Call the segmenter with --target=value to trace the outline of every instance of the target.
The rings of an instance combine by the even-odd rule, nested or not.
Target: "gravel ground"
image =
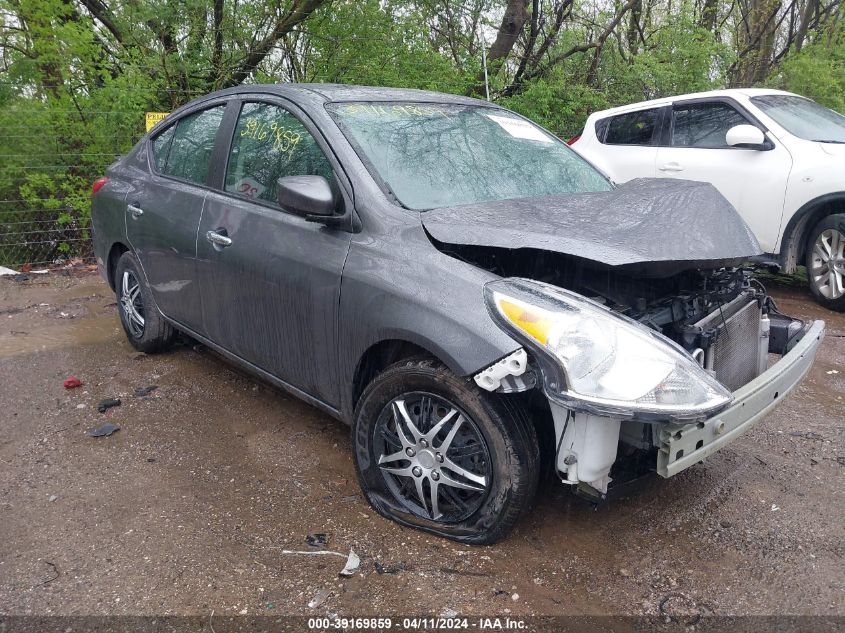
[[[532,512],[503,543],[488,547],[466,547],[396,525],[375,515],[361,496],[353,472],[348,429],[322,413],[238,371],[206,349],[185,344],[158,357],[134,353],[119,327],[113,296],[97,275],[0,278],[0,613],[22,615],[183,615],[288,614],[311,615],[467,614],[557,615],[590,614],[845,615],[845,521],[845,413],[845,317],[816,307],[802,288],[779,287],[772,290],[784,313],[826,319],[829,332],[809,377],[766,420],[718,455],[672,479],[651,478],[624,498],[594,509],[554,481],[544,484]],[[286,554],[284,550],[309,550],[304,540],[310,533],[326,533],[329,550],[360,555],[361,570],[350,578],[339,578],[343,557]],[[108,421],[122,428],[110,437],[90,438],[86,431]],[[123,405],[99,414],[96,404],[113,396]],[[85,382],[81,389],[65,390],[61,382],[71,374]],[[146,396],[135,395],[136,388],[158,386]]]

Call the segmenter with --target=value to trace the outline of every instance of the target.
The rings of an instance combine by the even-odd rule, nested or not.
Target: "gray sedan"
[[[92,214],[95,251],[102,273],[116,292],[121,322],[133,347],[149,353],[166,350],[179,330],[263,378],[352,426],[354,461],[366,498],[382,516],[460,541],[485,544],[502,538],[531,504],[541,473],[553,474],[590,502],[604,498],[617,482],[652,470],[667,478],[699,462],[760,420],[807,373],[825,326],[784,316],[744,264],[760,247],[733,208],[709,184],[641,179],[617,187],[553,135],[515,113],[482,101],[427,92],[328,85],[272,85],[237,87],[199,98],[169,115],[95,183]]]

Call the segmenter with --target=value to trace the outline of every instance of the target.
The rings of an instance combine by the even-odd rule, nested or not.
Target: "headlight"
[[[684,420],[705,418],[728,405],[732,399],[731,393],[695,362],[685,350],[664,336],[576,293],[535,281],[515,278],[495,281],[485,285],[485,300],[494,319],[523,343],[538,352],[547,396],[565,406],[606,415]]]

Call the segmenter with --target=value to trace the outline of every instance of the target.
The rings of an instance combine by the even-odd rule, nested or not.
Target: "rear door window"
[[[333,182],[333,172],[330,163],[312,135],[295,116],[280,106],[266,103],[249,102],[243,105],[236,127],[228,160],[225,182],[225,191],[246,197],[273,203],[277,203],[276,182],[280,177],[289,176],[320,175]]]
[[[726,142],[726,132],[736,125],[749,124],[748,120],[734,108],[725,102],[711,102],[709,103],[677,104],[673,106],[672,140],[671,145],[675,147],[708,148],[729,148]]]
[[[210,158],[214,147],[215,139],[226,105],[221,105],[189,115],[180,119],[175,126],[165,131],[154,140],[153,145],[156,167],[164,174],[198,184],[205,184],[208,174]]]
[[[617,115],[611,119],[608,125],[604,143],[618,145],[653,145],[659,109],[651,109]]]

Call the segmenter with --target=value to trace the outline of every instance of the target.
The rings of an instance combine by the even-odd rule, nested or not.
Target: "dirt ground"
[[[827,320],[827,337],[807,380],[762,423],[718,455],[668,481],[655,476],[628,497],[594,509],[554,481],[543,485],[532,512],[503,543],[488,547],[466,547],[396,525],[376,515],[361,497],[354,475],[348,429],[322,413],[236,370],[205,348],[183,345],[164,355],[135,354],[121,331],[112,294],[95,273],[72,277],[54,273],[24,281],[0,280],[0,614],[129,614],[186,615],[283,614],[318,615],[463,614],[788,614],[845,615],[845,412],[845,316],[818,308],[803,288],[773,288],[784,313]],[[287,554],[283,550],[309,550],[304,540],[309,533],[327,533],[329,550],[360,555],[361,569],[352,578],[338,578],[342,557]],[[90,438],[85,432],[107,421],[122,427],[110,437]],[[118,396],[123,404],[101,415],[97,403]],[[71,374],[85,381],[82,388],[65,390],[61,382]],[[156,384],[149,396],[136,396],[134,390]],[[324,602],[312,609],[308,605],[323,589]]]

